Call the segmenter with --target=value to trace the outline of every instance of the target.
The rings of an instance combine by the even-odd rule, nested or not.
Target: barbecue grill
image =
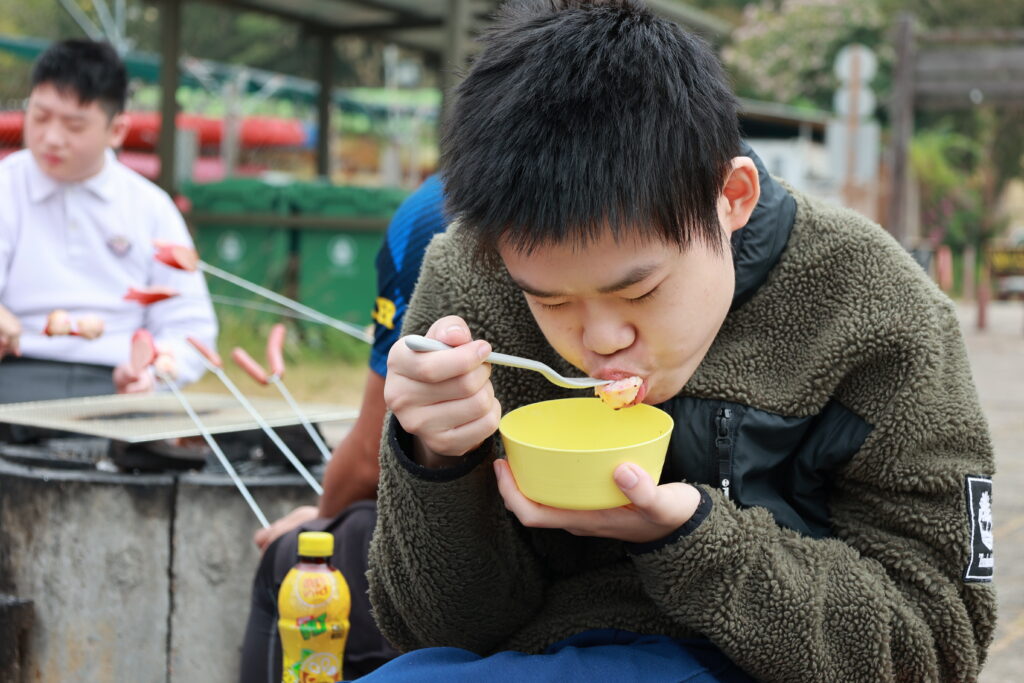
[[[0,405],[0,423],[58,430],[122,441],[131,444],[165,439],[200,436],[200,432],[174,396],[168,392],[142,395],[116,395],[28,402]],[[218,434],[258,429],[258,425],[236,399],[229,395],[189,393],[188,398],[211,434]],[[291,407],[284,401],[264,398],[251,398],[251,402],[271,427],[298,425],[300,421]],[[313,422],[351,421],[358,415],[357,409],[327,404],[303,403],[303,412]]]

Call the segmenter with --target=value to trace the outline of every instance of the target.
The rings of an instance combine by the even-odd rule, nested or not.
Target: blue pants
[[[706,639],[677,640],[664,636],[649,636],[613,629],[588,630],[553,645],[537,656],[508,650],[484,658],[465,649],[449,647],[425,648],[400,656],[370,674],[359,679],[361,683],[443,681],[447,683],[467,683],[513,681],[555,681],[559,683],[591,683],[603,681],[627,682],[632,681],[707,683],[749,683],[754,681]]]

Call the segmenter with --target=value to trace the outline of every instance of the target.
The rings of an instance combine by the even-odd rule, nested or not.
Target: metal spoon
[[[535,371],[541,374],[552,383],[563,388],[574,389],[586,389],[608,384],[613,380],[604,380],[587,377],[583,378],[568,378],[561,375],[545,364],[535,360],[500,353],[491,352],[484,361],[494,364]],[[403,338],[407,346],[412,350],[419,352],[427,352],[453,349],[453,347],[436,340],[426,338],[419,335],[408,335]]]

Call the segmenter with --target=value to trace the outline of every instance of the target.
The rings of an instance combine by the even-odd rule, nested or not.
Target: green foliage
[[[723,60],[734,76],[738,92],[743,95],[794,105],[808,105],[831,110],[833,94],[839,83],[833,72],[833,63],[839,50],[850,43],[860,43],[874,50],[880,61],[879,75],[873,85],[880,102],[884,101],[888,88],[888,76],[893,53],[885,38],[887,18],[875,1],[828,0],[762,0],[745,8],[741,25],[734,31],[731,44],[723,50]]]
[[[183,7],[182,48],[187,55],[311,78],[315,77],[317,41],[312,39],[298,23],[256,11],[242,11],[216,3],[204,2],[184,2]],[[83,31],[58,0],[0,0],[0,33],[53,40],[86,37]],[[126,33],[133,42],[133,49],[146,52],[159,52],[162,26],[158,7],[143,0],[127,0]],[[351,46],[339,47],[333,67],[337,85],[374,85],[380,83],[379,46],[352,38],[347,43],[358,43],[373,64],[371,70],[353,62],[347,55],[353,51]],[[97,14],[90,3],[76,0],[87,16],[99,25]],[[5,92],[0,82],[0,96]]]
[[[969,176],[973,173],[981,159],[982,150],[978,140],[954,131],[947,124],[919,132],[912,141],[910,151],[911,163],[920,182],[929,188],[929,191],[942,195],[948,194],[963,186]]]
[[[327,359],[344,363],[350,365],[366,365],[369,359],[370,345],[332,328],[314,323],[304,323],[299,326],[301,338],[307,348],[307,353],[312,357]]]
[[[872,85],[880,105],[888,101],[893,63],[892,30],[902,12],[913,14],[919,31],[941,28],[1004,28],[1024,25],[1024,0],[979,3],[974,0],[763,0],[747,6],[731,43],[723,52],[724,63],[733,71],[740,94],[796,105],[812,105],[831,110],[831,98],[837,84],[832,68],[836,53],[845,45],[856,41],[874,50],[879,58],[879,72]],[[920,183],[923,225],[933,242],[959,247],[969,243],[980,245],[1002,229],[990,211],[1009,177],[1019,177],[1024,163],[1024,106],[996,108],[986,105],[952,113],[916,112],[916,131],[910,158]],[[879,106],[879,119],[886,120],[885,106]],[[724,6],[735,7],[734,0],[725,0]]]
[[[743,12],[751,0],[687,0],[687,4],[725,21],[730,25],[735,26],[739,25],[742,21]]]
[[[227,356],[235,346],[239,346],[245,349],[256,359],[265,364],[262,360],[267,339],[274,324],[284,322],[288,328],[284,350],[286,365],[295,365],[339,363],[354,366],[365,366],[369,358],[370,345],[332,328],[309,322],[299,322],[293,319],[284,319],[272,314],[221,305],[217,305],[216,309],[220,330],[218,340],[218,348],[221,354]]]
[[[986,150],[991,146],[991,136],[985,133],[992,130],[990,120],[975,121],[981,130],[970,134],[953,127],[950,118],[917,133],[911,143],[910,161],[918,181],[921,193],[921,219],[924,230],[934,244],[943,243],[957,250],[969,244],[980,247],[1005,227],[991,215],[996,189],[993,168]],[[976,118],[992,119],[981,111]]]

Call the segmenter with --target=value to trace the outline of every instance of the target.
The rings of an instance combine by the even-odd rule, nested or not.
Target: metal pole
[[[448,0],[448,9],[445,24],[445,46],[440,71],[440,81],[442,88],[442,118],[451,109],[454,88],[461,78],[461,73],[467,63],[471,17],[471,9],[469,0]]]
[[[197,267],[203,271],[249,290],[297,312],[311,319],[339,330],[365,342],[372,343],[373,338],[359,327],[353,324],[338,320],[265,288],[238,277],[200,260]]]
[[[319,34],[318,76],[320,89],[319,90],[317,106],[318,129],[316,159],[317,174],[330,181],[331,173],[331,157],[330,153],[332,97],[333,85],[334,35],[325,31]]]
[[[892,151],[891,172],[892,176],[887,223],[890,232],[905,249],[909,244],[907,213],[909,185],[909,147],[913,129],[914,89],[914,54],[913,17],[908,14],[902,14],[897,27],[895,50],[897,57],[894,73],[894,87],[890,102],[891,147]]]
[[[95,25],[78,5],[76,0],[60,0],[62,5],[84,32],[88,35],[91,40],[97,41],[101,41],[105,39],[105,35],[101,29]]]
[[[176,148],[176,116],[178,112],[178,103],[176,97],[180,76],[179,62],[181,45],[182,0],[161,0],[160,5],[161,39],[161,59],[160,74],[161,102],[160,106],[161,122],[157,148],[160,165],[158,185],[172,196],[177,191],[175,180]]]
[[[331,459],[331,452],[315,429],[306,417],[299,406],[285,386],[278,375],[275,374],[268,377],[268,381],[274,384],[298,417],[309,435],[320,451],[325,463]]]
[[[241,480],[225,455],[199,418],[184,395],[180,392],[175,383],[168,375],[154,368],[157,375],[170,389],[180,402],[188,415],[193,421],[212,450],[245,500],[264,528],[268,528],[270,523]]]
[[[240,391],[230,378],[225,374],[223,370],[212,363],[201,353],[197,351],[207,370],[215,374],[249,413],[271,440],[281,451],[293,466],[311,487],[317,495],[321,495],[323,491],[321,486],[283,441],[278,436]]]
[[[314,320],[306,316],[295,312],[287,308],[271,304],[264,304],[253,301],[220,295],[213,294],[209,298],[213,303],[227,305],[270,313],[291,318],[320,324],[319,321]],[[205,297],[196,296],[197,299]]]

